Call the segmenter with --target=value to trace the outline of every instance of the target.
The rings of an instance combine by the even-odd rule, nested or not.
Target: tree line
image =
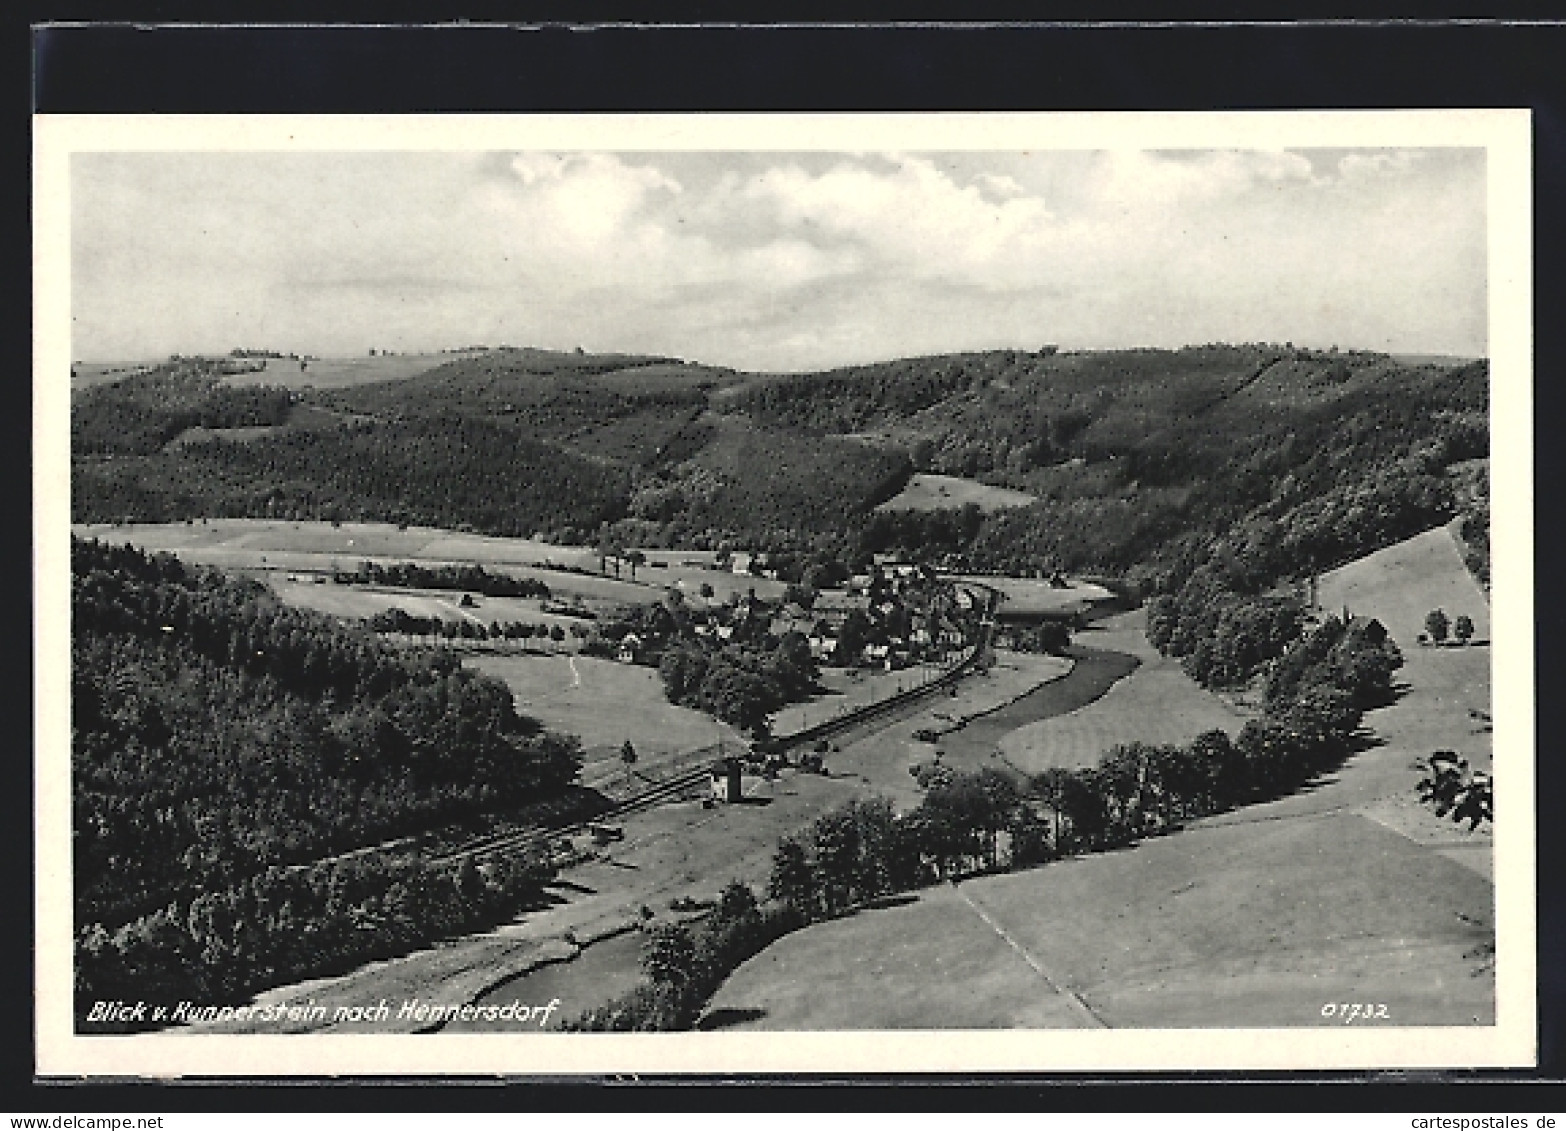
[[[542,579],[493,572],[476,563],[425,566],[410,562],[384,565],[365,560],[355,570],[334,570],[332,578],[338,584],[376,585],[397,588],[474,592],[494,597],[534,598],[548,601],[553,593]]]
[[[558,624],[493,621],[487,625],[477,621],[410,614],[404,609],[394,607],[366,618],[365,624],[376,633],[418,637],[430,642],[444,641],[519,641],[525,644],[536,637],[541,643],[547,640],[559,645],[569,637],[585,641],[592,630],[583,625],[574,623],[568,629]]]

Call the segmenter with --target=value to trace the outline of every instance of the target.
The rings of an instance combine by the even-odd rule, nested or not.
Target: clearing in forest
[[[987,512],[1004,508],[1026,506],[1037,501],[1035,496],[1011,489],[991,486],[974,480],[939,474],[915,473],[900,493],[875,508],[882,511],[958,509],[971,502]]]

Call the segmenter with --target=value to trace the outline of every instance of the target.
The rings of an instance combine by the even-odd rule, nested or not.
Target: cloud
[[[797,165],[782,165],[743,182],[729,181],[722,190],[730,195],[729,208],[739,203],[757,211],[756,226],[776,225],[786,230],[853,246],[871,261],[920,277],[1002,285],[1016,276],[1016,257],[1048,237],[1052,217],[1042,197],[1027,194],[1012,177],[994,176],[961,185],[927,158],[905,155],[892,159],[889,170],[847,161],[816,175]]]
[[[74,304],[82,355],[165,354],[260,344],[321,354],[429,348],[489,338],[523,344],[645,350],[759,368],[817,366],[922,351],[1016,345],[1171,345],[1219,338],[1482,352],[1485,320],[1484,164],[1482,151],[1212,151],[1188,152],[721,154],[632,153],[414,154],[131,154],[81,159],[73,180]]]
[[[1337,170],[1343,181],[1350,181],[1401,175],[1416,167],[1419,156],[1415,151],[1402,150],[1390,152],[1350,153],[1339,159]]]
[[[605,251],[616,240],[646,238],[637,232],[636,219],[658,193],[679,194],[681,184],[652,166],[630,164],[611,154],[556,154],[528,153],[515,156],[508,165],[515,178],[508,183],[488,181],[481,195],[511,236],[569,251],[593,253]]]

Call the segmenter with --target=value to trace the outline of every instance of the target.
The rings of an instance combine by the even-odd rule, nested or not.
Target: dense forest
[[[74,516],[78,521],[167,520],[206,516],[382,520],[583,544],[604,534],[626,546],[711,548],[726,543],[782,552],[854,556],[898,548],[962,567],[1003,572],[1068,569],[1127,574],[1160,589],[1159,573],[1194,567],[1198,546],[1250,525],[1281,533],[1268,552],[1254,539],[1247,557],[1268,553],[1301,569],[1322,568],[1461,513],[1481,572],[1488,513],[1473,465],[1488,455],[1487,366],[1408,366],[1376,353],[1320,353],[1283,345],[1209,346],[1170,351],[1009,352],[933,357],[788,377],[747,377],[661,359],[600,358],[510,350],[461,357],[422,375],[327,392],[226,387],[214,363],[181,362],[79,393],[73,409]],[[875,512],[917,469],[953,473],[1032,492],[1040,501],[980,516],[888,517]],[[276,426],[230,439],[224,428],[264,422]],[[308,428],[288,421],[305,408],[316,414]]]
[[[235,371],[235,363],[223,360],[178,359],[147,373],[82,390],[73,397],[71,420],[72,452],[78,455],[146,455],[156,453],[179,434],[195,426],[218,429],[279,425],[287,419],[296,396],[287,389],[264,386],[235,386],[222,383],[222,377]]]
[[[449,652],[392,650],[370,633],[313,613],[283,607],[261,584],[94,541],[72,540],[72,761],[76,920],[83,935],[129,928],[155,915],[252,884],[265,872],[451,823],[558,797],[581,764],[576,740],[551,733],[519,714],[505,685],[467,670]]]

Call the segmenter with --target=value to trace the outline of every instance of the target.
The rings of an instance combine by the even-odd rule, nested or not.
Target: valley
[[[1323,1001],[1394,1001],[1394,1025],[1493,1024],[1494,893],[1489,827],[1467,830],[1419,803],[1419,761],[1445,747],[1490,774],[1490,609],[1460,534],[1480,521],[1471,473],[1486,446],[1487,368],[1260,344],[1157,350],[960,354],[809,374],[747,374],[665,358],[499,349],[242,368],[201,360],[79,374],[72,406],[79,802],[78,946],[99,995],[157,984],[219,1000],[354,1005],[387,997],[466,1005],[559,997],[560,1013],[539,1030],[1316,1027]],[[649,981],[642,958],[671,939],[693,948],[689,975]],[[1470,619],[1472,638],[1439,644],[1420,639],[1433,608]],[[397,1031],[516,1032],[528,1027],[406,1021]],[[383,585],[364,565],[426,571],[419,585]],[[327,1020],[295,1031],[390,1031],[385,1024]],[[134,894],[108,881],[144,845]],[[262,937],[297,939],[286,961],[270,959]]]

